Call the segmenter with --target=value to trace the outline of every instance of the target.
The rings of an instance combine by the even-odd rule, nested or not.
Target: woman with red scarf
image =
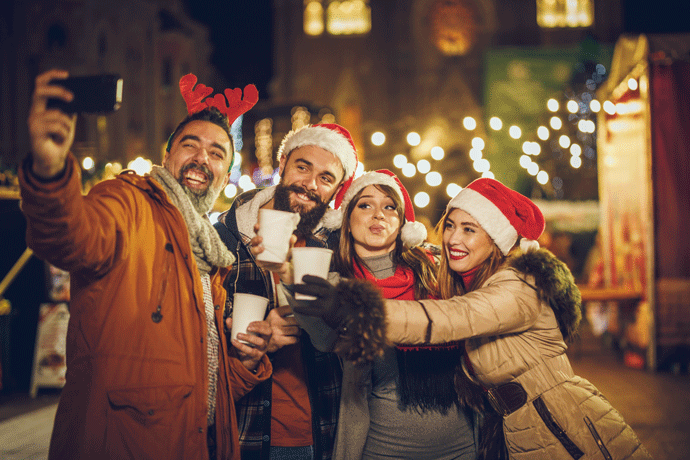
[[[410,459],[448,459],[475,460],[477,423],[473,412],[465,407],[455,388],[455,375],[462,358],[463,348],[459,342],[439,345],[386,347],[373,361],[366,363],[345,360],[342,393],[333,459],[403,458]],[[395,175],[386,169],[367,173],[354,181],[344,197],[338,212],[328,224],[333,228],[341,227],[339,248],[334,256],[335,273],[330,276],[332,282],[338,281],[338,277],[369,281],[378,287],[386,299],[409,300],[436,298],[436,266],[432,252],[435,248],[429,245],[422,246],[427,234],[426,228],[414,219],[414,211],[408,193]],[[348,346],[337,340],[339,333],[330,328],[322,321],[297,314],[297,319],[313,340],[316,347],[326,351]],[[348,299],[340,299],[367,310],[367,297],[359,295],[356,289],[343,291]],[[371,329],[371,336],[380,333],[375,325],[367,321],[365,327]]]

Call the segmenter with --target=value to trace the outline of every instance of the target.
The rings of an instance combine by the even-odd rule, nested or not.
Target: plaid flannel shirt
[[[331,458],[336,430],[342,381],[342,366],[338,357],[332,353],[323,353],[314,348],[307,334],[303,331],[300,339],[302,359],[304,364],[312,415],[312,432],[314,444],[315,459],[327,460]],[[244,193],[235,199],[230,209],[221,215],[215,226],[228,248],[235,253],[237,259],[226,279],[226,288],[228,292],[225,317],[231,316],[232,310],[232,300],[234,292],[251,293],[269,298],[268,310],[277,306],[271,273],[258,267],[254,258],[249,249],[250,237],[239,232],[236,219],[236,211],[238,207],[254,198],[259,190],[252,190]],[[236,403],[242,460],[269,460],[271,428],[272,378],[268,378]],[[325,247],[334,245],[332,240],[337,234],[331,234],[323,228],[306,241],[307,246]]]

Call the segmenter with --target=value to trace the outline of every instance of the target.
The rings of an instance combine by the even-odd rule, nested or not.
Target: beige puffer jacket
[[[469,359],[473,368],[473,378],[488,389],[510,382],[519,382],[527,393],[527,402],[515,411],[504,417],[503,427],[510,459],[651,459],[633,431],[599,391],[588,381],[575,375],[565,354],[566,346],[561,329],[567,334],[579,320],[580,297],[571,275],[565,266],[545,249],[512,258],[511,267],[498,271],[478,290],[446,300],[402,301],[386,301],[387,337],[395,343],[442,343],[465,339]]]

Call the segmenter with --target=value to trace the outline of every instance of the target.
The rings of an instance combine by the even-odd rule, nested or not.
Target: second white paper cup
[[[247,293],[235,293],[233,299],[232,325],[231,330],[231,339],[237,339],[237,333],[246,333],[248,325],[252,322],[264,320],[267,306],[269,301],[267,298]]]
[[[289,241],[291,236],[300,220],[300,214],[289,212],[270,209],[259,209],[259,231],[257,235],[262,236],[263,240],[264,251],[256,257],[257,259],[265,262],[271,262],[280,263],[285,262],[289,248]]]
[[[327,279],[330,267],[330,264],[333,251],[325,248],[307,247],[298,247],[292,249],[292,260],[294,272],[294,284],[301,283],[303,275],[312,275]],[[296,293],[294,298],[304,300],[314,300],[315,297],[303,294]]]

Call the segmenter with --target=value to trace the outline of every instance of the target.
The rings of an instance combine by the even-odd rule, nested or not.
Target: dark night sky
[[[219,72],[225,76],[230,86],[243,86],[249,83],[257,84],[260,94],[267,94],[267,86],[272,76],[272,31],[273,27],[272,8],[272,0],[183,0],[189,16],[209,27],[210,40],[214,47],[212,62]],[[686,11],[689,0],[622,0],[623,22],[624,33],[677,33],[690,31],[690,23]]]
[[[210,40],[213,44],[212,64],[226,77],[231,87],[243,86],[249,83],[255,83],[261,94],[267,94],[267,86],[272,76],[272,21],[271,0],[184,0],[188,14],[194,19],[209,26]]]

